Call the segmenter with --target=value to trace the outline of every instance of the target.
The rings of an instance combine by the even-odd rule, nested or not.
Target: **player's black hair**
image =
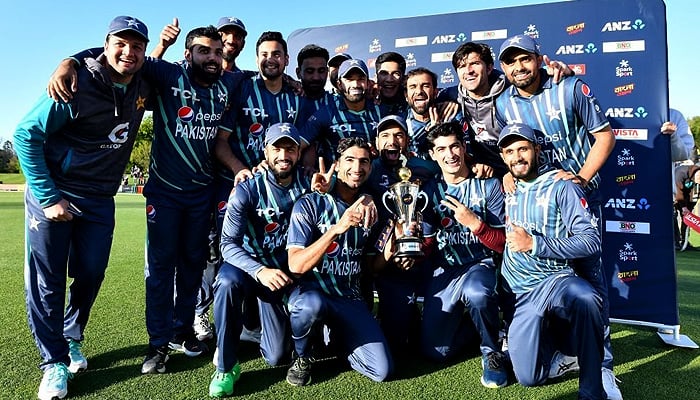
[[[302,63],[305,59],[319,57],[323,58],[327,63],[329,59],[329,54],[328,50],[315,44],[308,44],[302,48],[299,52],[297,56],[297,64],[300,68]]]
[[[434,146],[434,141],[439,137],[455,136],[460,143],[465,143],[465,136],[463,131],[462,126],[458,121],[449,121],[451,122],[440,123],[436,125],[431,129],[426,137],[426,141],[429,149],[432,149]]]
[[[404,57],[400,54],[395,52],[386,52],[381,54],[376,58],[375,62],[375,66],[377,73],[384,62],[396,62],[399,66],[399,68],[402,74],[405,74],[406,70],[406,61]]]
[[[487,66],[494,65],[494,61],[491,49],[489,46],[483,43],[468,42],[461,44],[453,54],[452,59],[452,64],[455,70],[459,67],[467,56],[471,53],[475,53],[479,54],[480,58]]]
[[[281,44],[283,48],[285,55],[288,54],[288,50],[287,43],[281,33],[276,31],[267,31],[262,33],[256,43],[256,54],[261,43],[268,41],[275,41]]]
[[[437,88],[438,82],[438,78],[436,74],[432,71],[427,68],[423,67],[420,67],[413,69],[406,74],[406,81],[410,78],[417,75],[426,74],[430,76],[432,81],[433,86],[436,90]]]
[[[221,42],[222,40],[220,35],[217,29],[214,26],[210,25],[205,27],[199,27],[192,30],[187,34],[185,42],[185,48],[191,50],[192,43],[196,38],[200,37],[204,37]]]
[[[340,159],[343,152],[352,147],[356,146],[361,148],[367,150],[371,157],[372,152],[370,144],[364,138],[360,137],[348,137],[340,140],[337,148],[335,153],[336,159]]]

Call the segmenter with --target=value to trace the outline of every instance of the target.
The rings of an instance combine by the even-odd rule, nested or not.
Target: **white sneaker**
[[[208,312],[203,314],[195,314],[193,326],[197,339],[197,340],[202,341],[210,339],[214,337],[212,328],[209,319]]]
[[[68,393],[67,388],[68,380],[72,379],[73,375],[63,363],[55,363],[47,367],[44,371],[43,377],[39,386],[38,397],[41,400],[46,400],[63,399]]]
[[[69,371],[74,374],[83,371],[87,368],[88,364],[87,360],[83,354],[81,349],[82,347],[82,342],[71,339],[69,339],[69,352],[70,364],[68,367]]]
[[[575,372],[580,370],[578,362],[577,357],[569,356],[562,353],[557,350],[553,355],[548,376],[549,379],[556,378],[570,372]]]
[[[612,370],[604,367],[602,369],[602,380],[604,389],[608,400],[623,400],[621,392],[617,384],[619,381],[614,374]]]
[[[248,330],[244,325],[240,336],[240,340],[242,341],[246,341],[260,344],[261,342],[261,328],[257,328],[253,330]]]

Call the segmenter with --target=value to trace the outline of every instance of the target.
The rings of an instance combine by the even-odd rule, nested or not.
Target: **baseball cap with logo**
[[[235,27],[247,34],[247,31],[243,22],[239,19],[235,17],[221,17],[217,24],[217,30],[220,30],[225,27],[230,26]]]
[[[330,67],[339,67],[342,62],[346,60],[351,60],[352,58],[353,57],[349,54],[345,53],[338,53],[329,58],[327,65]]]
[[[148,30],[146,24],[139,20],[133,17],[127,16],[117,16],[110,22],[107,35],[114,35],[122,32],[131,31],[139,35],[147,42],[149,41],[148,36]]]
[[[505,126],[501,131],[499,136],[498,143],[497,143],[499,147],[504,147],[504,143],[513,138],[522,139],[529,141],[536,144],[538,134],[529,126],[525,124],[519,123],[512,123]]]
[[[265,146],[273,144],[283,138],[287,138],[293,141],[296,145],[300,145],[301,141],[301,138],[297,129],[295,126],[289,123],[277,123],[272,125],[266,130],[265,139]]]
[[[520,34],[507,39],[504,41],[500,48],[499,55],[499,60],[503,60],[505,53],[512,49],[520,49],[525,51],[529,53],[540,54],[540,47],[538,43],[530,36]]]
[[[365,76],[369,76],[368,68],[365,63],[361,60],[357,59],[352,59],[350,60],[343,61],[339,68],[338,73],[338,77],[343,78],[347,76],[350,72],[354,70],[358,70],[364,74]]]
[[[408,131],[406,123],[404,118],[400,116],[394,115],[387,115],[378,122],[377,127],[377,133],[381,132],[385,129],[393,125],[397,125],[402,128],[404,132]]]

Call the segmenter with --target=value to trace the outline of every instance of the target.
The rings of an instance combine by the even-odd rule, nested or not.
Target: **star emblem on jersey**
[[[554,120],[554,119],[561,120],[560,116],[560,112],[562,111],[552,108],[548,108],[547,112],[550,122]]]
[[[289,119],[294,119],[296,115],[297,111],[291,107],[286,110]]]
[[[38,230],[38,226],[40,223],[40,222],[33,214],[30,218],[29,223],[29,230],[39,231]]]
[[[470,205],[477,205],[482,203],[483,199],[483,198],[475,194],[472,194],[472,196],[470,196]]]
[[[548,204],[548,200],[550,200],[545,196],[541,196],[536,198],[536,206],[539,206],[544,207]]]
[[[136,106],[137,110],[139,110],[143,108],[145,108],[145,104],[146,98],[139,96],[138,96],[136,100]]]
[[[227,94],[222,92],[219,92],[218,94],[218,98],[221,103],[225,103],[227,99]]]

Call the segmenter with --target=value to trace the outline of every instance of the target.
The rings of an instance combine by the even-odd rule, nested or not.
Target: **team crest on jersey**
[[[187,106],[182,106],[178,111],[178,119],[183,122],[189,122],[193,120],[195,114],[193,109],[191,107]]]

